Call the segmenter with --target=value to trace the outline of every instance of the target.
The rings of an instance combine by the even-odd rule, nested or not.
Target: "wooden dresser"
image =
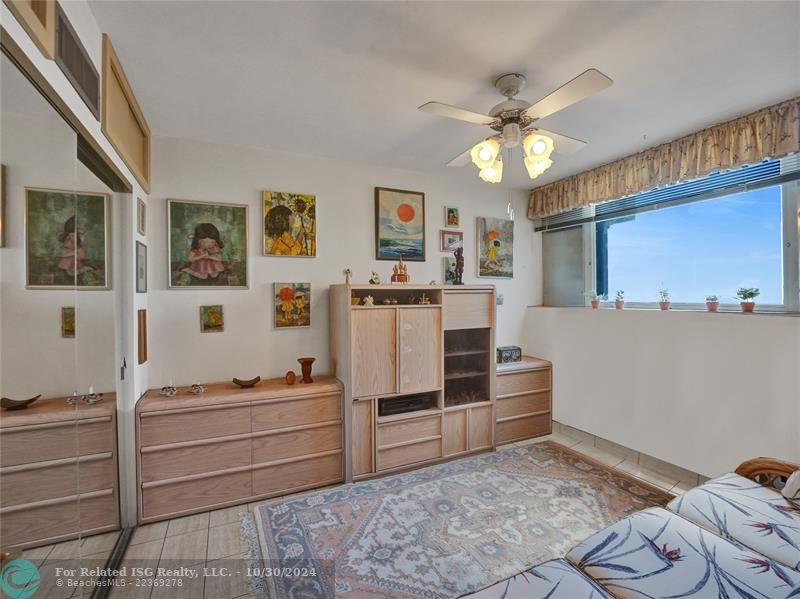
[[[0,411],[0,543],[4,547],[31,547],[118,529],[119,521],[116,449],[115,394],[106,394],[101,402],[88,406],[79,401],[75,408],[68,405],[65,398],[41,399],[22,411]]]
[[[338,380],[328,376],[314,376],[315,383],[287,385],[283,379],[264,380],[251,389],[241,389],[232,383],[211,384],[202,395],[195,395],[187,388],[181,388],[175,397],[162,396],[159,390],[148,391],[139,401],[136,408],[137,472],[139,522],[144,523],[218,508],[332,484],[343,481],[342,434],[342,390]]]
[[[552,397],[551,393],[552,379],[552,365],[548,361],[523,355],[522,362],[503,364],[497,364],[496,394],[496,441],[498,445],[549,434],[552,432]]]

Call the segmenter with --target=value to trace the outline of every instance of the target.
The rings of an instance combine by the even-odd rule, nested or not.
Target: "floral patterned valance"
[[[790,153],[800,151],[800,96],[689,135],[585,172],[530,190],[528,217],[532,219],[549,216],[591,204],[617,199],[649,190],[653,188],[701,177],[713,172],[760,162],[766,158],[780,158]]]

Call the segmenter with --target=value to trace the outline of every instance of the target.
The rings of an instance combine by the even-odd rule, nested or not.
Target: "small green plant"
[[[706,302],[713,303],[715,303],[719,301],[718,296],[714,295],[710,295],[706,296]]]
[[[658,294],[660,299],[660,302],[665,303],[670,301],[670,293],[668,289],[666,288],[662,288],[658,290]]]
[[[759,288],[741,288],[736,292],[736,297],[742,301],[748,303],[752,303],[756,297],[760,295],[760,291]]]
[[[624,301],[624,291],[622,290],[617,290],[615,296],[615,301]]]

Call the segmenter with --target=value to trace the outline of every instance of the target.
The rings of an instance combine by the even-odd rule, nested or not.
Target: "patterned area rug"
[[[327,597],[403,599],[410,598],[445,599],[477,590],[551,558],[562,556],[575,544],[621,518],[646,507],[666,504],[672,496],[590,460],[551,441],[518,448],[506,449],[401,474],[266,502],[255,507],[257,525],[264,565],[273,569],[265,580],[271,599],[323,598]]]

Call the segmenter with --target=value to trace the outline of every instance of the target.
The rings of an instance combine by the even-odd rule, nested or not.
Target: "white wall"
[[[740,461],[761,455],[800,461],[800,317],[689,312],[625,311],[541,307],[527,309],[525,336],[530,353],[554,361],[554,419],[709,477],[732,470]]]
[[[343,282],[342,270],[349,266],[354,271],[354,282],[366,282],[373,269],[387,281],[393,262],[374,260],[374,185],[420,191],[426,193],[427,262],[408,264],[413,283],[442,280],[442,255],[439,251],[439,232],[444,222],[444,205],[460,207],[466,250],[465,283],[494,283],[505,296],[505,304],[498,307],[498,344],[521,344],[525,306],[540,302],[540,238],[525,215],[526,194],[518,192],[512,196],[515,213],[515,276],[513,280],[479,279],[475,276],[476,216],[507,217],[508,188],[475,181],[460,188],[437,176],[330,160],[169,138],[155,138],[153,148],[153,184],[149,206],[149,305],[150,385],[158,388],[171,380],[176,384],[229,380],[233,377],[282,376],[288,369],[298,369],[297,356],[316,355],[315,372],[329,371],[328,285]],[[250,290],[166,290],[167,272],[166,227],[166,198],[249,204]],[[317,194],[318,258],[262,257],[261,190],[270,190]],[[312,286],[312,325],[309,329],[275,330],[272,325],[272,282],[310,281]],[[223,304],[225,313],[225,332],[200,334],[199,305]]]

